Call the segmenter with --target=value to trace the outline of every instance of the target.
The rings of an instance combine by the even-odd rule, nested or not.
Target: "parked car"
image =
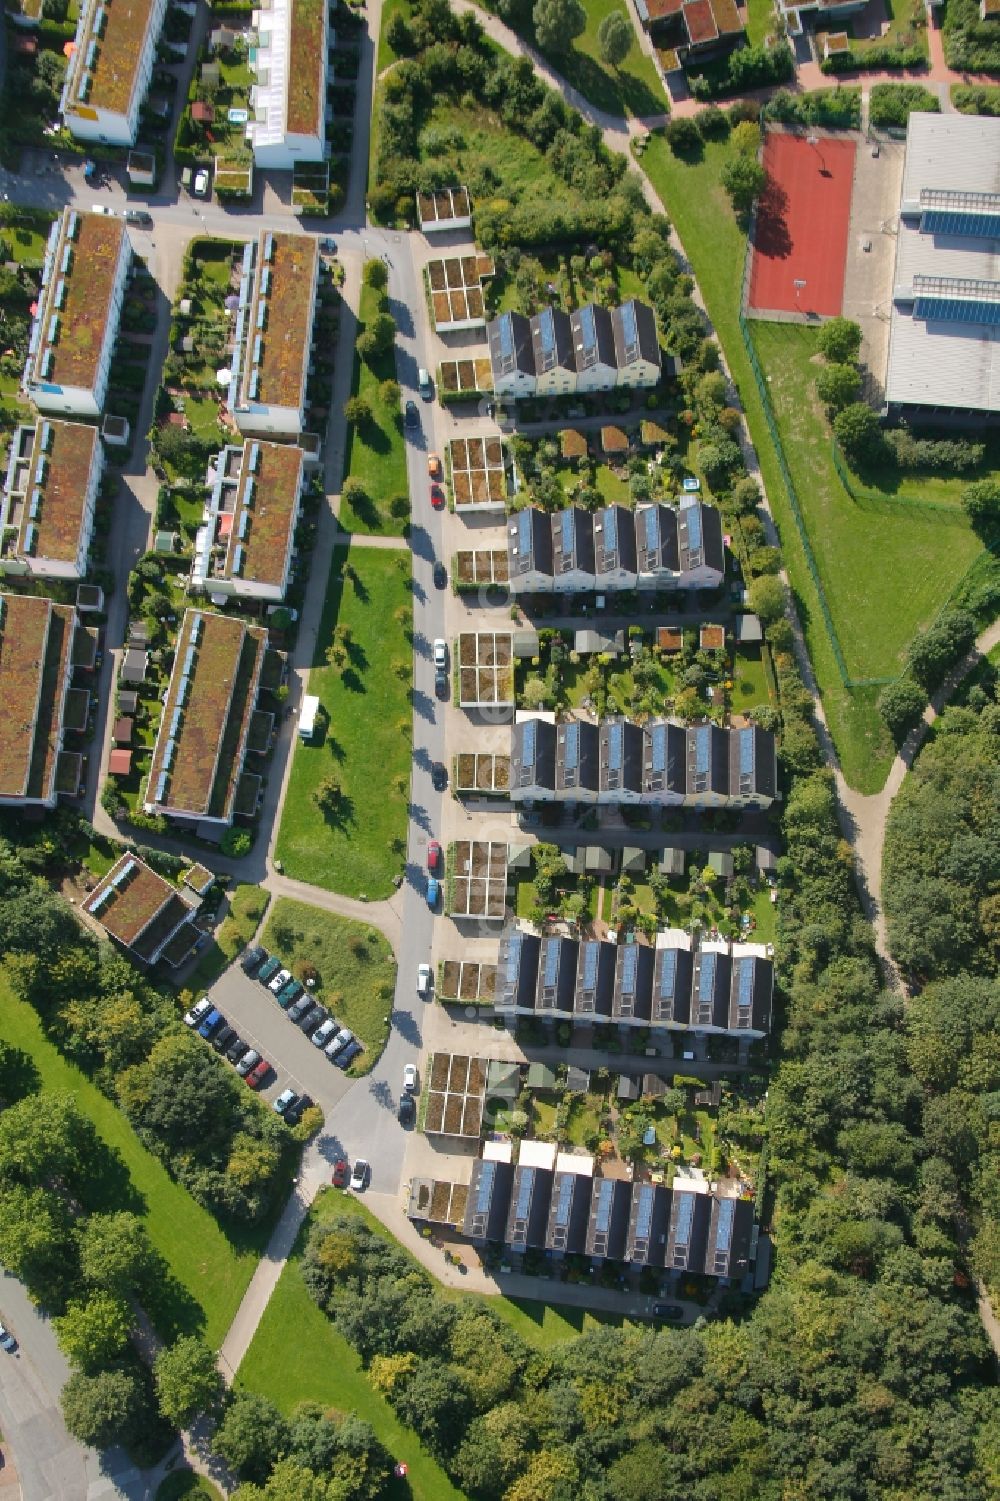
[[[226,1051],[226,1056],[229,1061],[234,1063],[248,1051],[249,1045],[246,1041],[237,1036],[232,1041]]]
[[[448,650],[446,641],[442,638],[435,638],[433,645],[433,661],[436,669],[446,669],[448,661]]]
[[[293,978],[290,971],[282,967],[268,983],[269,990],[275,995]]]
[[[125,212],[124,218],[127,224],[139,227],[151,227],[154,221],[152,215],[147,211],[139,209],[130,209]]]
[[[244,1077],[261,1062],[261,1056],[257,1050],[250,1048],[236,1064],[236,1069],[237,1073]]]
[[[425,962],[418,965],[416,986],[418,994],[424,996],[428,995],[432,987],[432,975],[431,966]]]
[[[304,992],[288,1009],[287,1014],[290,1020],[297,1023],[304,1017],[313,1004],[312,998],[309,994]]]
[[[332,1183],[334,1187],[343,1188],[348,1184],[350,1172],[348,1163],[346,1159],[338,1159],[334,1164],[332,1172]]]
[[[448,673],[443,669],[438,669],[435,674],[435,691],[436,695],[440,700],[448,697]]]
[[[0,1346],[10,1354],[17,1350],[17,1341],[10,1331],[0,1322]]]
[[[397,1111],[397,1117],[401,1124],[406,1125],[412,1124],[415,1119],[416,1113],[415,1103],[412,1095],[404,1092],[399,1099]]]
[[[363,1051],[362,1045],[355,1039],[342,1049],[333,1060],[336,1065],[345,1071],[353,1059]]]
[[[296,1001],[301,998],[304,993],[302,985],[297,981],[293,979],[286,984],[276,996],[277,1002],[282,1009],[286,1010]]]
[[[203,1018],[197,1028],[198,1034],[205,1039],[210,1038],[217,1028],[225,1023],[222,1013],[213,1007]]]
[[[226,1024],[218,1031],[212,1040],[212,1046],[217,1052],[221,1054],[227,1050],[237,1035],[235,1029],[231,1025]]]
[[[337,247],[334,239],[330,237],[324,237],[319,240],[319,248],[324,253],[332,255],[336,254]]]
[[[330,1059],[335,1059],[337,1054],[350,1043],[354,1040],[354,1034],[347,1027],[341,1027],[333,1037],[328,1040],[324,1047],[324,1051]]]
[[[436,588],[443,589],[447,587],[448,581],[448,573],[443,563],[438,562],[434,565],[433,576],[433,581]]]
[[[442,763],[434,762],[431,769],[432,783],[433,789],[440,792],[447,789],[448,783],[448,774],[446,766]]]
[[[435,390],[433,382],[426,368],[420,367],[418,371],[418,389],[421,396],[424,400],[432,400],[435,394]]]
[[[241,967],[246,974],[252,976],[265,962],[269,957],[266,950],[259,946],[252,946],[245,951],[240,961]]]
[[[315,1002],[301,1018],[299,1024],[304,1033],[310,1033],[326,1020],[329,1014],[325,1007]]]
[[[440,456],[434,452],[428,453],[428,471],[429,477],[433,480],[439,480],[442,476],[443,471]]]
[[[311,1039],[312,1044],[319,1048],[324,1048],[336,1031],[338,1024],[334,1018],[328,1017],[313,1032]]]
[[[274,1101],[272,1107],[275,1112],[281,1116],[286,1116],[286,1112],[297,1099],[297,1092],[290,1088],[285,1088]]]
[[[434,876],[429,876],[426,889],[426,899],[428,907],[432,909],[436,909],[440,896],[440,882]]]
[[[439,868],[442,858],[442,852],[440,843],[436,840],[429,841],[427,856],[427,863],[429,871],[435,871]]]
[[[409,1063],[404,1066],[403,1075],[403,1087],[404,1091],[411,1093],[415,1092],[417,1087],[417,1069],[414,1063]]]
[[[208,995],[198,1000],[192,1008],[184,1014],[183,1021],[187,1027],[196,1027],[212,1008],[212,1001]]]
[[[261,1059],[246,1076],[246,1081],[249,1087],[254,1090],[260,1088],[265,1079],[270,1072],[271,1066],[267,1060]]]
[[[209,195],[209,173],[205,168],[197,171],[194,178],[193,191],[194,195],[207,198]]]
[[[682,1320],[684,1316],[684,1310],[682,1306],[658,1302],[653,1304],[652,1312],[655,1317],[674,1322]]]
[[[312,1097],[307,1094],[302,1094],[286,1110],[284,1118],[289,1125],[297,1124],[306,1110],[312,1107],[314,1103]]]
[[[362,1192],[368,1181],[370,1170],[368,1162],[363,1159],[357,1159],[350,1175],[350,1188],[357,1192]]]
[[[420,420],[419,411],[415,402],[409,399],[405,404],[404,415],[404,426],[411,429],[420,426]]]
[[[685,475],[682,481],[682,489],[688,493],[694,493],[700,491],[701,485],[698,477],[691,475]]]
[[[281,961],[275,957],[269,957],[262,964],[257,973],[256,977],[263,985],[268,985],[271,979],[281,968]]]
[[[437,484],[432,484],[430,488],[430,496],[432,507],[437,510],[444,509],[446,502],[445,494],[441,486]]]

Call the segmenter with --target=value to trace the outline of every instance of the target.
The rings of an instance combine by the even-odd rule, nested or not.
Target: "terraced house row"
[[[520,711],[512,728],[509,795],[514,802],[556,802],[597,804],[644,803],[704,810],[711,808],[767,809],[779,796],[775,736],[756,725],[728,729],[709,723],[692,726],[669,720],[650,720],[642,724],[617,716],[598,721],[579,718],[557,720],[553,713]]]
[[[658,383],[662,368],[655,313],[650,306],[635,299],[610,310],[592,302],[570,313],[551,306],[530,319],[519,312],[506,312],[487,324],[494,391],[499,399],[513,399],[607,391],[617,388],[649,388]]]
[[[542,937],[512,924],[501,934],[493,1006],[511,1025],[517,1016],[548,1018],[738,1037],[748,1040],[765,1036],[770,1029],[773,993],[773,964],[765,945],[715,940],[697,941],[683,929],[668,929],[658,933],[655,946],[636,942],[622,944],[557,936]]]
[[[721,516],[717,509],[689,495],[676,507],[658,502],[633,509],[613,504],[592,513],[577,505],[550,514],[538,507],[529,507],[509,517],[506,528],[509,587],[513,594],[717,588],[725,576],[725,557]]]

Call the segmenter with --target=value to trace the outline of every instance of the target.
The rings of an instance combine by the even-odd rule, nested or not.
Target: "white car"
[[[201,169],[195,175],[193,187],[193,191],[196,196],[203,197],[208,197],[209,193],[209,175],[207,170]]]
[[[268,985],[269,990],[275,994],[279,993],[292,977],[291,973],[287,969],[281,968],[278,972],[271,980]]]
[[[297,1098],[296,1092],[290,1088],[285,1088],[274,1101],[272,1107],[276,1114],[283,1116],[290,1106]]]
[[[427,963],[423,963],[418,966],[416,988],[419,995],[424,996],[430,993],[432,978],[431,966]]]
[[[404,1091],[411,1093],[415,1092],[417,1087],[417,1069],[414,1064],[410,1063],[404,1066],[403,1077],[403,1087]]]
[[[444,639],[440,638],[435,638],[433,645],[433,660],[435,668],[440,669],[446,668],[447,664],[447,645]]]
[[[189,1027],[194,1027],[201,1022],[212,1006],[212,1002],[210,996],[205,996],[198,1001],[183,1017],[184,1024]]]
[[[354,1164],[350,1179],[350,1188],[356,1192],[363,1191],[368,1179],[370,1169],[368,1162],[363,1159],[357,1159]]]
[[[17,1341],[8,1329],[0,1322],[0,1346],[6,1351],[11,1353],[17,1350]]]
[[[339,1024],[334,1018],[326,1018],[312,1034],[310,1039],[313,1045],[318,1048],[324,1048],[338,1028]]]
[[[236,1071],[240,1076],[245,1077],[261,1060],[261,1055],[256,1050],[251,1048],[235,1065]]]

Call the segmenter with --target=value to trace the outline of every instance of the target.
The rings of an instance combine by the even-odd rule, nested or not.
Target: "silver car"
[[[235,1067],[238,1074],[244,1077],[261,1061],[261,1056],[257,1050],[251,1048],[236,1064]]]

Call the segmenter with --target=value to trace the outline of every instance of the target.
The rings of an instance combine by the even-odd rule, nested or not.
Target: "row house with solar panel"
[[[648,305],[635,299],[609,310],[591,302],[570,314],[551,306],[530,319],[519,312],[505,312],[488,324],[487,331],[495,394],[500,400],[608,391],[618,388],[647,388],[657,385],[663,368],[654,310]]]
[[[494,1007],[510,1024],[518,1016],[601,1023],[762,1039],[770,1030],[773,998],[773,964],[765,945],[717,940],[700,943],[682,929],[661,930],[654,946],[632,942],[618,944],[553,935],[540,938],[513,925],[505,928],[499,944]]]
[[[560,1151],[554,1142],[522,1141],[517,1165],[483,1158],[475,1163],[467,1197],[463,1234],[475,1244],[502,1243],[516,1254],[539,1253],[556,1262],[569,1255],[587,1255],[597,1266],[606,1261],[624,1261],[639,1269],[658,1269],[674,1277],[705,1273],[726,1282],[741,1281],[749,1270],[755,1241],[753,1202],[712,1190],[706,1180],[675,1179],[672,1186],[595,1176],[594,1158],[580,1153]]]
[[[703,810],[710,808],[767,809],[778,797],[776,742],[773,733],[758,726],[726,728],[712,724],[690,726],[667,720],[652,720],[642,724],[615,716],[597,722],[578,719],[556,720],[554,714],[518,712],[511,733],[510,764],[510,798],[514,803],[557,802],[595,804],[643,803]]]
[[[509,582],[512,594],[632,591],[636,589],[706,589],[720,586],[725,575],[725,555],[721,516],[717,509],[692,496],[683,498],[678,507],[657,503],[632,509],[612,504],[593,513],[574,505],[551,514],[532,506],[510,516],[506,528]]]

